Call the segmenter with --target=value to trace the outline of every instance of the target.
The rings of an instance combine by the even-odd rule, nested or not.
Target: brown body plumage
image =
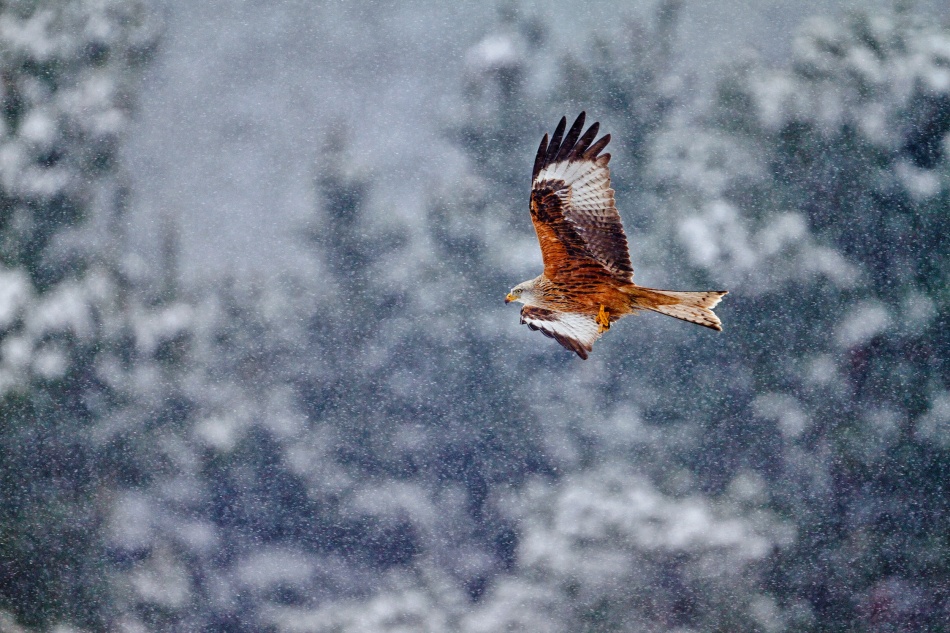
[[[633,269],[621,220],[614,203],[614,191],[610,187],[609,154],[600,154],[610,140],[609,134],[594,142],[599,126],[596,122],[582,135],[585,116],[582,112],[565,136],[566,119],[562,118],[549,143],[547,134],[543,138],[535,160],[530,206],[531,215],[541,248],[544,265],[543,275],[514,287],[505,300],[523,302],[521,322],[555,339],[585,359],[593,344],[616,320],[639,310],[650,310],[719,330],[722,324],[712,310],[726,291],[688,292],[650,289],[632,283]]]

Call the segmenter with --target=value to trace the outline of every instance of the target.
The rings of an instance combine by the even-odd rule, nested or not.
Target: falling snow
[[[0,4],[0,631],[459,632],[939,631],[948,622],[950,422],[948,283],[950,242],[950,13],[926,9],[842,11],[843,3],[751,10],[746,2],[722,2],[714,19],[700,3],[593,3],[569,22],[526,1],[473,10],[436,3],[162,3],[161,8],[140,0],[37,0]],[[721,335],[646,315],[613,327],[584,362],[522,326],[503,294],[543,265],[525,204],[531,162],[542,134],[583,109],[611,135],[612,180],[639,282],[660,288],[726,288]]]

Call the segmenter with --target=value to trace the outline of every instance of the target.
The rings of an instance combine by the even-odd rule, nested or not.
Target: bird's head
[[[535,280],[531,280],[520,283],[510,290],[505,299],[505,303],[518,302],[529,305],[535,301]]]

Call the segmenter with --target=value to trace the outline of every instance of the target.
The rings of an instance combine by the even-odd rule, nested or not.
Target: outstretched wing
[[[583,359],[587,359],[593,344],[602,334],[599,326],[592,315],[567,312],[560,312],[532,306],[523,306],[521,313],[521,323],[527,325],[530,329],[540,331],[547,336],[554,339],[567,349],[574,352]]]
[[[633,271],[621,219],[614,203],[614,190],[610,188],[609,164],[610,154],[599,155],[609,142],[609,134],[594,142],[600,123],[595,123],[581,136],[586,114],[582,112],[564,137],[566,118],[562,118],[549,142],[547,134],[542,140],[535,160],[530,205],[532,219],[541,247],[546,276],[551,280],[574,275],[578,268],[599,269],[622,281],[632,281]]]

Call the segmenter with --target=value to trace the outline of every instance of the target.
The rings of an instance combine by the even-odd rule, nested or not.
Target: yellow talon
[[[610,329],[610,321],[608,313],[604,305],[601,304],[599,312],[596,318],[596,322],[600,325],[599,332],[602,333]]]

